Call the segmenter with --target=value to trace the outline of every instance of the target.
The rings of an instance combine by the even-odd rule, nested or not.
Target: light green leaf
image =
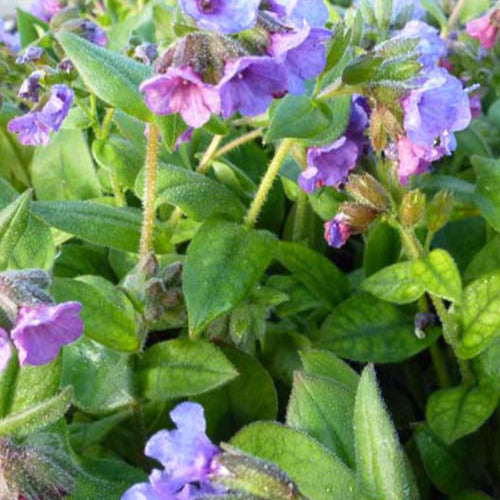
[[[497,235],[482,248],[474,257],[467,267],[463,278],[468,282],[474,281],[482,276],[498,270],[500,270],[500,236]]]
[[[464,436],[477,430],[490,416],[496,408],[498,401],[498,393],[490,386],[486,384],[482,386],[467,386],[463,385],[449,389],[444,389],[434,392],[428,400],[426,410],[426,419],[431,429],[445,442],[450,444]]]
[[[237,224],[220,220],[210,219],[203,224],[195,235],[189,247],[183,274],[183,287],[189,318],[189,328],[195,334],[200,332],[214,319],[229,311],[249,294],[264,272],[271,260],[275,243],[270,233],[246,229]]]
[[[233,366],[216,346],[204,340],[176,339],[156,344],[148,349],[140,359],[136,368],[136,381],[143,396],[154,401],[162,401],[182,397],[198,395],[216,388],[228,382],[237,376],[237,372]]]
[[[398,304],[407,304],[415,301],[425,293],[425,289],[423,285],[412,276],[412,262],[402,262],[382,269],[362,282],[361,288],[382,300]]]
[[[476,195],[477,193],[477,203],[482,215],[487,221],[496,231],[500,231],[500,160],[477,156],[473,156],[471,160],[475,170],[477,178]]]
[[[459,301],[462,294],[462,285],[459,271],[453,259],[449,253],[444,250],[438,249],[432,251],[427,258],[418,260],[413,263],[412,274],[414,279],[420,283],[428,292],[443,298],[453,301]]]

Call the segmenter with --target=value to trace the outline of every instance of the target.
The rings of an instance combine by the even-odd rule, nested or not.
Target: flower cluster
[[[141,483],[132,487],[122,496],[122,500],[158,500],[167,499],[179,500],[186,499],[201,495],[208,495],[225,492],[224,488],[211,482],[211,477],[219,473],[221,467],[217,462],[217,458],[220,454],[219,448],[212,444],[206,434],[206,425],[203,408],[197,403],[184,402],[178,405],[170,414],[172,421],[176,424],[177,428],[171,431],[163,430],[152,436],[145,447],[145,455],[162,463],[163,470],[156,469],[152,471],[148,483]]]
[[[288,92],[300,94],[304,91],[304,81],[319,75],[326,66],[326,42],[330,36],[330,32],[315,25],[326,21],[323,2],[313,2],[312,8],[307,9],[304,2],[296,1],[283,5],[279,2],[232,2],[220,0],[186,0],[181,3],[185,12],[196,20],[199,26],[217,33],[193,33],[177,42],[156,62],[156,75],[141,84],[147,106],[155,113],[161,115],[180,113],[186,123],[195,128],[203,126],[213,114],[221,114],[227,119],[235,113],[252,116],[265,112],[274,98],[280,98]],[[256,31],[255,38],[263,38],[257,43],[251,43],[242,36],[229,37],[225,35],[254,27]]]

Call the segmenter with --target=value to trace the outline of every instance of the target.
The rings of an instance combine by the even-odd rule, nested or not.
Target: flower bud
[[[425,330],[435,324],[437,318],[435,314],[431,313],[417,313],[414,318],[414,322],[415,334],[417,338],[421,339],[425,339],[426,335]]]
[[[422,220],[425,214],[426,198],[424,194],[419,189],[407,192],[402,201],[400,208],[400,217],[404,225],[410,227],[418,225]]]
[[[449,191],[443,190],[437,193],[429,205],[427,213],[427,225],[429,230],[433,233],[438,231],[447,224],[451,216],[453,210],[454,202],[453,194]]]
[[[351,234],[360,234],[366,231],[374,220],[375,220],[378,214],[376,211],[369,207],[358,203],[347,202],[340,205],[340,212],[348,223],[351,229]]]
[[[367,173],[362,174],[351,174],[345,188],[348,194],[357,202],[379,212],[383,212],[387,210],[390,204],[388,194],[384,187],[374,177]]]
[[[240,451],[226,445],[222,444],[224,452],[216,459],[220,468],[220,474],[213,478],[213,482],[219,483],[230,489],[244,492],[260,498],[265,498],[271,500],[294,500],[305,499],[292,479],[282,470],[278,466],[245,454]]]

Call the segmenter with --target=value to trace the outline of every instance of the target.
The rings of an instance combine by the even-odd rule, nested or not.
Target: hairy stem
[[[197,169],[198,173],[205,173],[215,156],[217,150],[223,138],[220,134],[213,137],[213,138],[209,146],[203,156]]]
[[[255,196],[245,217],[245,225],[248,229],[254,226],[267,199],[273,184],[293,144],[293,139],[284,139],[278,148],[273,159],[268,168],[263,178]]]
[[[147,145],[145,172],[145,180],[143,200],[143,220],[140,244],[140,260],[143,264],[148,256],[153,250],[153,237],[154,225],[156,214],[155,205],[157,174],[157,167],[159,140],[159,131],[158,126],[154,123],[150,123]]]
[[[448,37],[453,29],[459,18],[461,12],[467,1],[468,0],[458,0],[458,1],[452,11],[447,24],[443,30],[441,35],[445,38],[449,38]]]
[[[244,144],[253,140],[261,136],[263,132],[263,128],[258,128],[260,129],[253,130],[231,141],[216,151],[215,158],[222,156],[230,152]]]

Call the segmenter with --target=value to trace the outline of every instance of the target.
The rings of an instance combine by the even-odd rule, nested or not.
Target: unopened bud
[[[415,334],[417,338],[421,339],[425,339],[426,335],[425,330],[435,324],[437,318],[435,314],[431,313],[416,313],[414,320]]]
[[[386,211],[390,204],[387,192],[380,182],[368,173],[362,174],[351,174],[345,188],[349,195],[357,202],[379,212],[383,212]]]
[[[427,216],[427,225],[429,230],[433,233],[438,231],[447,224],[451,216],[453,210],[454,202],[453,194],[450,191],[442,190],[435,195],[428,207]]]
[[[412,227],[418,225],[422,220],[425,214],[426,198],[424,194],[420,190],[416,189],[407,193],[403,199],[400,208],[400,214],[401,220],[405,226]]]
[[[294,481],[281,469],[277,466],[270,463],[245,454],[227,445],[223,444],[224,453],[217,457],[219,468],[221,472],[213,478],[213,481],[221,484],[227,488],[245,492],[260,498],[265,498],[271,500],[299,500],[306,499],[300,492]]]
[[[366,231],[379,214],[370,207],[356,203],[347,202],[340,205],[340,212],[348,223],[351,229],[351,234],[360,234]]]

